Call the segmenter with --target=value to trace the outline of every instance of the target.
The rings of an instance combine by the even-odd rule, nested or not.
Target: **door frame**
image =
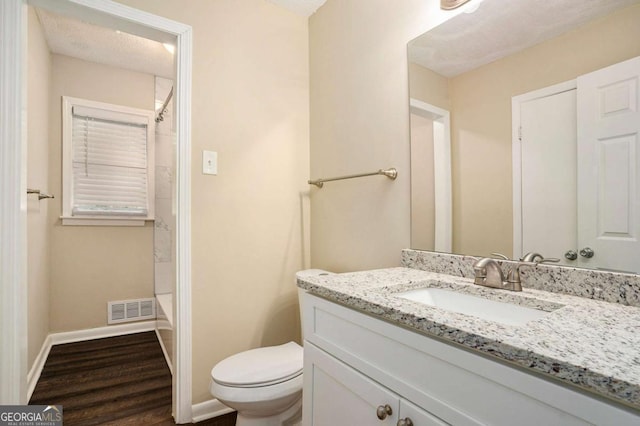
[[[27,4],[39,7],[58,13],[159,41],[176,43],[176,95],[175,99],[177,144],[176,173],[176,312],[175,325],[176,355],[174,360],[173,409],[176,423],[190,423],[192,419],[192,399],[191,254],[191,97],[192,75],[192,30],[190,26],[120,4],[110,0],[2,0],[0,6],[0,72],[4,77],[0,82],[0,202],[0,319],[0,374],[3,378],[0,384],[0,404],[27,404],[27,339],[26,190],[26,59]]]
[[[434,124],[433,136],[434,140],[434,179],[435,227],[434,250],[440,252],[452,252],[452,185],[450,112],[443,109],[411,97],[410,102],[410,112],[433,120]]]
[[[26,276],[26,175],[25,171],[26,157],[26,128],[25,89],[24,66],[25,56],[23,46],[26,35],[26,15],[22,1],[0,1],[0,73],[3,77],[0,81],[0,298],[0,372],[0,404],[9,405],[26,403],[27,388],[26,383],[27,369],[26,304],[27,299]]]
[[[546,87],[512,97],[512,184],[513,206],[513,251],[512,255],[514,259],[520,259],[524,254],[522,251],[523,238],[522,231],[522,164],[521,131],[521,104],[530,101],[537,99],[555,95],[564,92],[577,89],[577,80],[573,79],[568,81]]]

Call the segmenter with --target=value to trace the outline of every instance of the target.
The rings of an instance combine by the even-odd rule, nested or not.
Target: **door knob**
[[[576,260],[578,256],[578,255],[575,250],[570,250],[566,252],[565,251],[564,257],[569,260]]]
[[[382,405],[378,406],[376,412],[378,419],[383,420],[387,418],[387,416],[392,415],[393,412],[391,407],[387,404],[383,406]]]
[[[580,250],[580,255],[583,257],[587,258],[591,258],[593,257],[595,253],[594,252],[591,248],[587,247],[584,248]]]
[[[402,419],[398,420],[397,425],[398,426],[413,426],[413,424],[412,420],[408,417],[404,418],[406,419]]]

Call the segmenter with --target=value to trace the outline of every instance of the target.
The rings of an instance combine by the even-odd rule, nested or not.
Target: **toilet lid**
[[[212,379],[219,384],[234,387],[252,387],[265,386],[284,382],[302,374],[303,362],[303,348],[294,342],[290,342],[279,346],[265,347],[242,352],[225,359],[217,364],[211,371]]]

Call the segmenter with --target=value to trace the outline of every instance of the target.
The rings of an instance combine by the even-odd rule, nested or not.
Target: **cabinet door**
[[[303,423],[306,426],[335,426],[339,425],[370,426],[395,426],[398,420],[399,397],[385,388],[351,368],[309,343],[305,341],[305,351]],[[387,406],[390,412],[379,419],[377,413],[378,408]]]
[[[417,406],[406,400],[401,399],[400,404],[399,418],[398,425],[403,425],[402,420],[410,419],[412,426],[446,426],[450,425]]]

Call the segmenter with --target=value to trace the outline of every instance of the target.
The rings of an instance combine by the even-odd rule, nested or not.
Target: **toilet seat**
[[[211,371],[212,380],[220,386],[238,388],[254,388],[274,385],[288,381],[302,374],[303,364],[303,348],[294,342],[290,342],[283,345],[259,348],[240,353],[227,358],[216,365]]]
[[[219,401],[237,410],[248,411],[258,409],[264,410],[267,407],[274,405],[274,401],[294,401],[302,395],[303,379],[302,374],[294,378],[274,385],[254,387],[237,387],[227,386],[219,384],[211,379],[209,389],[212,395],[216,397]]]

